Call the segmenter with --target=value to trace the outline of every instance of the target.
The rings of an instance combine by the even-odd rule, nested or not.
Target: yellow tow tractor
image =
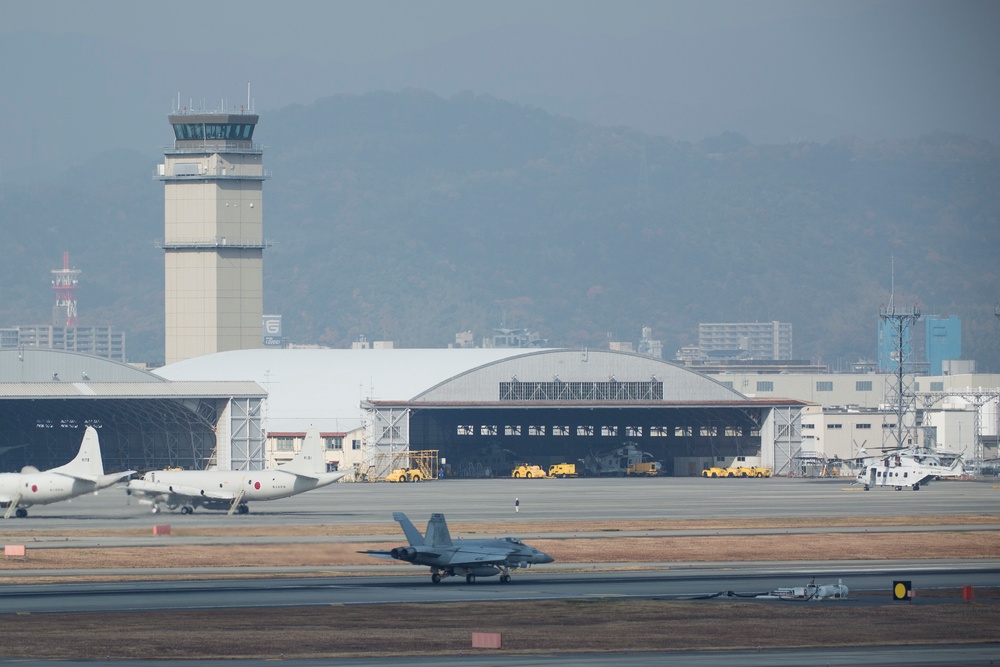
[[[511,474],[511,477],[516,478],[548,478],[549,476],[545,470],[537,465],[531,465],[523,464],[514,468]]]
[[[424,479],[423,474],[420,469],[413,468],[411,469],[406,469],[401,468],[393,470],[389,475],[387,475],[384,481],[389,482],[419,482]]]
[[[720,467],[715,466],[708,468],[704,469],[701,474],[702,477],[712,477],[710,478],[727,477],[727,469]]]

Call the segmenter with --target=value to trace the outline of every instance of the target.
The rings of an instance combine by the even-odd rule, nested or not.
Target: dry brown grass
[[[502,632],[505,652],[648,651],[715,648],[721,649],[923,644],[997,641],[1000,605],[962,604],[848,606],[844,604],[769,604],[722,601],[709,602],[627,601],[595,600],[474,604],[460,603],[267,609],[232,611],[117,613],[77,615],[16,616],[4,619],[2,655],[39,658],[148,659],[187,658],[302,658],[474,653],[470,648],[471,631]]]
[[[581,521],[546,522],[448,523],[452,535],[515,535],[561,533],[628,532],[684,530],[788,529],[820,526],[832,528],[857,527],[1000,525],[1000,513],[963,515],[843,517],[752,519],[696,519],[684,520],[674,519],[601,522]],[[360,536],[400,535],[399,527],[391,521],[377,524],[360,524],[188,527],[172,523],[172,534],[179,536],[257,537]],[[57,531],[5,525],[0,530],[3,539],[20,538],[27,539],[61,537],[144,537],[150,534],[149,528]]]
[[[585,539],[576,538],[532,540],[531,544],[553,555],[559,563],[653,563],[741,561],[931,559],[962,559],[991,558],[1000,553],[1000,531],[972,531],[968,532],[888,533],[877,532],[836,534],[680,537]],[[7,558],[0,560],[0,571],[101,568],[105,569],[156,568],[330,567],[379,564],[394,564],[412,573],[411,567],[392,561],[377,561],[357,551],[390,548],[400,542],[358,543],[354,544],[332,543],[285,545],[172,546],[166,536],[161,547],[64,548],[29,550],[26,558]],[[0,574],[0,581],[11,581]]]

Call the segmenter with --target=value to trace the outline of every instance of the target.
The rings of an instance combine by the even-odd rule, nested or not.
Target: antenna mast
[[[919,306],[897,308],[894,303],[894,260],[892,260],[891,292],[888,306],[882,306],[879,312],[883,335],[891,335],[894,348],[883,370],[893,373],[887,376],[885,396],[885,405],[896,412],[896,423],[894,429],[883,429],[883,450],[903,448],[915,444],[915,416],[916,397],[914,389],[913,369],[912,365],[911,328],[920,318]]]

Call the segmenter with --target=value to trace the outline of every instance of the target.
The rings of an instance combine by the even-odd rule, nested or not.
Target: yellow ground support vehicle
[[[661,472],[661,467],[659,462],[653,461],[648,462],[638,462],[629,465],[626,472],[626,476],[658,476]]]
[[[727,475],[727,470],[728,469],[714,466],[709,468],[704,469],[701,473],[702,477],[713,477],[711,478],[726,477]]]
[[[771,473],[770,469],[752,466],[738,466],[738,467],[727,468],[727,477],[748,477],[759,478],[770,477]]]
[[[511,474],[512,478],[548,478],[548,474],[544,469],[537,465],[531,465],[523,464],[514,468]]]
[[[577,477],[578,475],[575,464],[567,463],[560,463],[558,464],[554,464],[550,466],[547,473],[549,477],[557,477],[561,478],[570,477]]]
[[[420,469],[404,469],[400,468],[392,471],[385,479],[386,482],[419,482],[424,479],[423,474]]]

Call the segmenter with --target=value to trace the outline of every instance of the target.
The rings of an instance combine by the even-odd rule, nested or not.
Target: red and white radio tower
[[[53,276],[52,287],[56,293],[56,301],[54,311],[54,320],[64,312],[66,316],[65,326],[77,326],[77,303],[75,294],[78,284],[78,277],[81,271],[77,269],[70,269],[69,262],[69,255],[68,251],[63,254],[63,269],[50,270]]]

